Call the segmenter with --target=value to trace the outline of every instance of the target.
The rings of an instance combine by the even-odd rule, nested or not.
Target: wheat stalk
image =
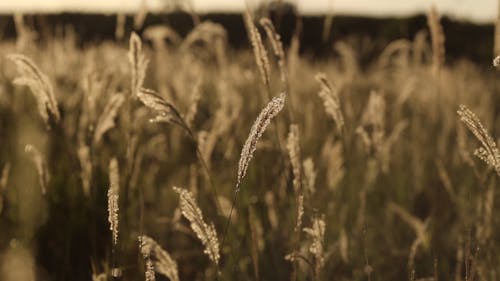
[[[220,253],[219,244],[215,228],[213,224],[208,225],[203,219],[203,215],[200,209],[197,204],[195,199],[192,193],[188,190],[176,187],[172,187],[174,191],[179,194],[180,198],[180,208],[183,215],[190,223],[192,229],[205,247],[204,253],[207,255],[214,264],[218,265],[220,257]]]
[[[20,75],[14,79],[13,83],[19,85],[24,85],[29,87],[37,101],[38,109],[39,113],[48,127],[52,118],[56,123],[60,121],[60,114],[52,86],[48,77],[43,73],[39,69],[32,60],[25,56],[20,54],[12,54],[7,56],[7,58],[14,62]]]
[[[82,184],[84,195],[88,197],[90,194],[90,186],[92,175],[92,164],[90,158],[90,149],[87,145],[80,143],[78,147],[77,153],[81,168],[81,172],[80,175],[82,182]]]
[[[179,281],[178,272],[178,267],[176,261],[171,257],[169,253],[162,248],[155,240],[147,236],[143,235],[138,237],[140,251],[146,261],[146,269],[145,276],[146,281],[154,281],[155,279],[154,271],[159,273],[170,279],[170,281]]]

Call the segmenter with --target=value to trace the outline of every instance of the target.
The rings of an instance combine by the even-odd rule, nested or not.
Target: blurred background
[[[242,31],[244,27],[240,15],[245,9],[260,10],[262,14],[273,13],[278,19],[277,25],[286,45],[289,43],[291,35],[296,28],[297,18],[300,18],[303,31],[301,38],[301,51],[316,55],[323,55],[331,53],[329,47],[334,40],[342,40],[353,35],[364,40],[373,41],[372,50],[366,50],[367,56],[380,50],[390,41],[400,38],[411,38],[426,25],[425,12],[434,4],[442,16],[442,24],[447,35],[446,48],[450,58],[466,57],[478,62],[488,61],[491,55],[493,23],[497,15],[497,5],[495,0],[442,0],[402,1],[392,0],[370,1],[332,0],[299,0],[289,1],[253,0],[243,1],[221,0],[208,1],[204,0],[114,0],[98,1],[56,0],[40,1],[20,0],[18,1],[1,1],[0,6],[0,37],[6,39],[15,37],[15,26],[12,13],[22,13],[27,16],[26,23],[35,27],[43,33],[55,33],[54,27],[71,25],[79,36],[80,43],[115,38],[117,27],[116,13],[120,14],[119,22],[123,22],[124,31],[119,33],[119,37],[133,29],[141,31],[144,27],[156,24],[168,24],[184,36],[195,25],[189,14],[196,14],[196,20],[210,20],[222,24],[229,32],[228,37],[232,46],[240,47],[245,45],[246,35]],[[472,46],[466,42],[481,41],[481,45]],[[335,24],[331,24],[331,19],[335,15]]]
[[[500,143],[500,91],[499,74],[491,60],[500,53],[500,7],[497,0],[292,0],[288,1],[228,0],[0,0],[0,281],[93,280],[153,280],[144,273],[147,261],[139,250],[138,235],[149,235],[177,261],[179,280],[339,280],[500,281],[500,194],[497,188],[500,158],[496,143]],[[213,224],[221,244],[219,264],[210,260],[187,219],[183,217],[174,185],[189,190],[197,201],[207,224]],[[260,111],[283,91],[287,93],[284,109],[273,119],[258,145],[238,194],[234,190],[241,150]],[[156,112],[137,99],[137,85],[156,90],[158,99],[186,122],[150,123]],[[108,202],[112,177],[119,180],[119,243],[112,243]],[[476,132],[468,132],[456,112],[463,103],[483,121],[485,129],[462,107],[461,111]],[[261,20],[269,17],[277,33],[271,32]],[[273,38],[283,43],[283,52],[275,52]],[[230,220],[228,216],[234,194],[238,200]],[[112,158],[119,168],[118,176],[112,173]],[[168,280],[165,274],[157,271],[156,280]],[[256,46],[257,33],[262,43],[260,52]],[[490,146],[475,154],[475,147]]]

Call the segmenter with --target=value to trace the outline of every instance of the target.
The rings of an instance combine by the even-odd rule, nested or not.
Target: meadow
[[[428,13],[428,27],[411,39],[394,40],[368,64],[361,63],[359,46],[348,41],[336,41],[327,57],[320,59],[299,54],[298,32],[284,46],[271,20],[244,14],[249,47],[238,51],[228,46],[226,29],[214,22],[200,21],[184,38],[167,26],[146,26],[141,34],[121,32],[121,39],[77,46],[77,33],[65,26],[51,40],[39,41],[36,31],[25,26],[21,15],[16,18],[17,40],[0,42],[0,280],[319,280],[500,280],[500,238],[497,183],[500,172],[500,154],[497,148],[499,108],[498,74],[493,62],[494,53],[500,54],[500,36],[498,27],[490,68],[465,60],[446,61],[445,38],[436,9]]]

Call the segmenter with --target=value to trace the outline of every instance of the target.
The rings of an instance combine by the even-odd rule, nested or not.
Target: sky
[[[434,3],[441,13],[460,19],[482,22],[492,22],[497,16],[499,0],[292,0],[298,7],[300,12],[304,14],[316,14],[332,11],[336,14],[348,14],[372,16],[405,16],[425,12]],[[142,0],[0,0],[0,13],[8,13],[16,11],[25,12],[59,12],[64,11],[109,12],[124,11],[133,12],[139,8]],[[243,10],[247,4],[252,5],[259,2],[259,0],[191,0],[196,11],[202,13],[213,11],[222,11],[239,12]],[[149,9],[153,10],[158,9],[165,0],[144,0]]]

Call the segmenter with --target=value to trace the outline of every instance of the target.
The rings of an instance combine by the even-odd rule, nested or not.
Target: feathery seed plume
[[[271,44],[274,54],[278,59],[278,64],[280,71],[280,77],[282,82],[285,83],[287,82],[287,71],[285,63],[285,55],[280,35],[277,33],[275,28],[271,20],[267,18],[261,18],[260,21],[261,26],[263,27]]]
[[[19,85],[24,85],[28,86],[35,97],[36,98],[39,112],[47,126],[50,124],[51,117],[56,123],[60,121],[60,115],[53,88],[47,76],[36,66],[32,60],[25,56],[20,54],[11,54],[6,57],[15,63],[20,76],[14,79],[13,83]]]
[[[341,133],[344,125],[344,120],[343,115],[340,108],[340,100],[338,96],[338,90],[332,86],[324,73],[318,73],[315,78],[321,85],[321,90],[317,93],[322,100],[325,108],[326,113],[334,120],[338,130]]]
[[[296,232],[300,230],[302,225],[302,220],[304,213],[304,197],[303,195],[299,195],[297,198],[297,206],[296,221],[295,230]]]
[[[119,170],[117,158],[113,158],[109,164],[109,175],[110,185],[108,191],[108,220],[110,224],[110,229],[112,232],[113,244],[116,245],[118,240],[118,229],[119,219],[118,215],[119,207]]]
[[[218,265],[219,259],[220,259],[219,244],[215,228],[213,224],[208,225],[203,219],[203,215],[200,209],[197,204],[195,199],[192,193],[188,190],[176,187],[172,187],[174,191],[179,194],[180,198],[180,208],[183,215],[190,223],[192,229],[205,247],[204,253],[207,254],[211,261]]]
[[[100,115],[97,122],[95,132],[94,130],[93,143],[98,145],[101,141],[105,133],[111,129],[116,126],[115,121],[121,107],[125,100],[124,96],[121,94],[116,94],[111,96],[108,101],[103,111]]]
[[[475,114],[464,105],[460,105],[457,112],[460,117],[460,119],[466,126],[475,136],[480,142],[482,146],[474,151],[474,155],[475,155],[485,162],[496,171],[496,172],[500,177],[500,153],[494,140],[489,134]]]
[[[432,47],[433,57],[432,55],[434,74],[438,73],[444,63],[445,59],[445,38],[442,26],[441,25],[438,12],[435,6],[433,6],[427,14],[427,20],[431,35]]]
[[[260,139],[272,119],[284,108],[286,94],[283,91],[278,97],[274,97],[266,106],[260,113],[251,128],[250,133],[243,147],[238,165],[238,172],[236,188],[236,192],[238,192],[241,181],[245,175],[256,148],[258,140]]]
[[[176,124],[180,126],[184,129],[191,135],[192,135],[191,131],[186,123],[175,106],[168,102],[163,98],[155,91],[144,88],[137,92],[137,96],[142,103],[148,108],[154,111],[158,114],[155,118],[150,120],[150,122],[170,122]]]
[[[178,272],[178,267],[176,261],[171,257],[169,253],[162,248],[155,240],[147,236],[143,235],[138,237],[140,248],[141,253],[146,261],[146,270],[145,275],[147,280],[155,281],[154,271],[159,273],[170,279],[170,281],[179,281]]]
[[[324,238],[326,225],[323,218],[315,217],[310,228],[304,228],[303,231],[308,234],[311,239],[311,244],[309,248],[309,252],[314,256],[315,260],[315,271],[317,275],[323,267],[325,262],[324,247]]]
[[[315,185],[317,173],[316,172],[312,158],[308,157],[310,158],[306,158],[303,162],[304,176],[304,184],[309,193],[312,194],[315,192]]]
[[[495,67],[499,67],[500,65],[500,55],[498,56],[496,56],[493,61],[493,66]]]
[[[140,38],[134,31],[131,35],[129,43],[129,48],[128,57],[131,68],[132,77],[131,88],[131,95],[136,95],[142,87],[145,79],[147,66],[149,61],[146,58],[142,52],[142,43]]]
[[[245,24],[248,34],[253,50],[256,62],[263,81],[266,87],[269,88],[270,84],[270,66],[268,57],[267,52],[262,42],[261,36],[257,28],[254,24],[253,19],[248,11],[244,14]]]
[[[302,175],[302,170],[300,156],[299,132],[299,128],[297,124],[290,124],[290,131],[288,135],[286,147],[288,151],[289,156],[292,167],[293,175],[294,176],[293,183],[295,191],[297,192],[301,191]]]

